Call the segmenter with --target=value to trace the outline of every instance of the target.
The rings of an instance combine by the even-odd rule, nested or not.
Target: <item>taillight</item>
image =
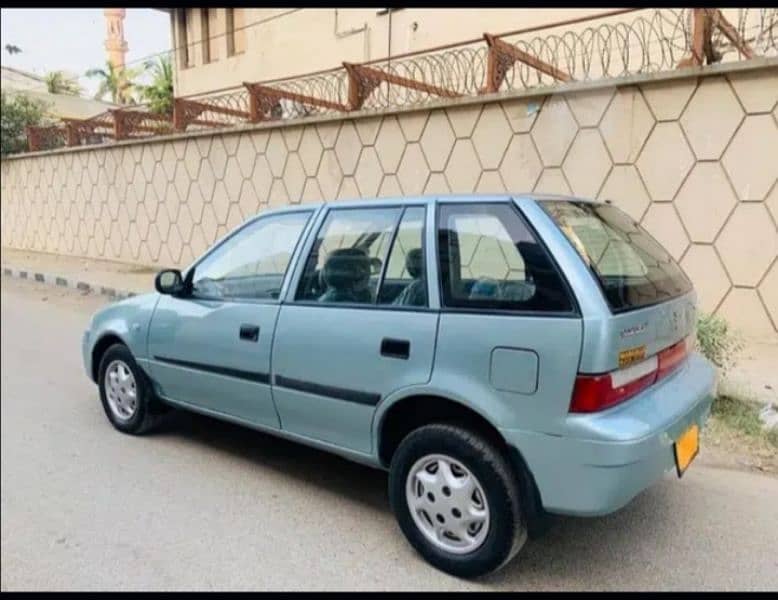
[[[683,340],[674,345],[661,351],[658,355],[659,362],[657,379],[662,379],[677,369],[684,361],[688,355],[688,350],[686,340]]]
[[[595,375],[577,375],[569,412],[596,412],[613,406],[635,395],[655,382],[657,373],[657,359],[655,356],[636,364],[610,373]]]
[[[683,339],[682,341],[641,362],[609,373],[594,375],[579,374],[576,379],[569,412],[578,413],[589,413],[604,410],[627,400],[676,370],[688,356],[687,345]]]

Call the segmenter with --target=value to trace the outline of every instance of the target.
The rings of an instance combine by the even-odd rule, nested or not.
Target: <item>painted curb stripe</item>
[[[32,280],[55,286],[66,287],[87,292],[92,292],[109,297],[116,300],[124,299],[135,296],[137,292],[126,291],[104,286],[100,286],[81,281],[71,280],[61,276],[29,271],[11,267],[2,267],[3,275],[19,279]]]

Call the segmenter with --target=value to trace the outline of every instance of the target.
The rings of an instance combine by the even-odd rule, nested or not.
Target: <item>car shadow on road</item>
[[[355,463],[333,454],[253,429],[184,410],[177,410],[168,415],[152,435],[184,437],[198,444],[206,444],[212,448],[244,459],[307,483],[325,488],[333,494],[343,496],[377,510],[385,511],[389,508],[388,497],[386,492],[387,474],[383,471]]]
[[[555,517],[549,531],[541,538],[528,541],[518,558],[498,572],[479,580],[487,589],[493,586],[526,585],[534,580],[540,583],[563,573],[567,581],[583,580],[591,581],[592,572],[602,571],[603,578],[612,577],[612,564],[635,553],[636,544],[651,543],[662,544],[667,537],[672,537],[673,519],[660,518],[671,512],[669,487],[666,482],[650,488],[621,510],[608,516],[588,518]],[[326,452],[255,430],[202,415],[181,410],[171,413],[152,436],[159,437],[175,436],[251,462],[264,469],[270,469],[363,505],[370,509],[384,513],[388,512],[387,477],[385,472],[355,463]]]

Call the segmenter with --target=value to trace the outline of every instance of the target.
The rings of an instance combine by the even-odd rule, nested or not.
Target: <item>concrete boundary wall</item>
[[[384,113],[362,113],[244,127],[16,156],[2,160],[2,246],[163,266],[186,265],[232,227],[269,206],[343,198],[462,192],[553,192],[610,199],[633,215],[672,252],[695,282],[703,311],[720,313],[749,335],[778,331],[778,60],[765,59],[615,80],[569,84],[541,90],[451,101]]]

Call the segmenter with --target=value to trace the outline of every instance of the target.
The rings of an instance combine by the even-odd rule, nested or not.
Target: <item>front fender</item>
[[[84,364],[88,374],[92,375],[94,366],[93,359],[95,349],[104,340],[109,337],[119,338],[128,348],[142,366],[147,356],[147,344],[148,332],[153,313],[160,296],[156,292],[132,297],[110,305],[102,309],[95,314],[88,330],[85,334],[85,338],[83,346]]]

